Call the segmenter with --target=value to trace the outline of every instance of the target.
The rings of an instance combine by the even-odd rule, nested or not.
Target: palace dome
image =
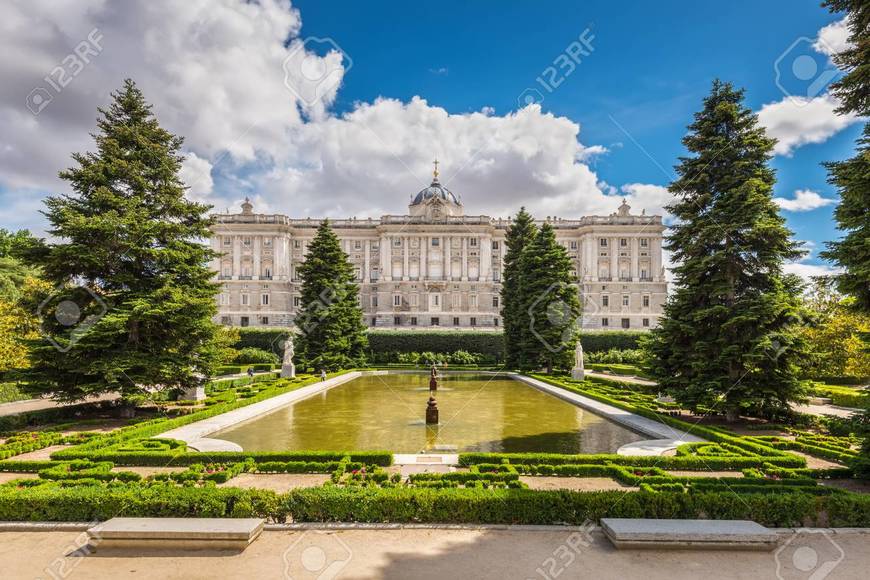
[[[417,205],[425,202],[431,199],[439,199],[443,201],[457,205],[461,205],[459,199],[449,190],[440,183],[436,175],[430,185],[419,192],[413,200],[411,205]]]

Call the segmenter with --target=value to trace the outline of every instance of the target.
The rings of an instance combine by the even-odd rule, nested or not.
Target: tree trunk
[[[730,406],[726,408],[726,422],[731,423],[736,422],[740,416],[739,411],[739,407],[735,406]]]

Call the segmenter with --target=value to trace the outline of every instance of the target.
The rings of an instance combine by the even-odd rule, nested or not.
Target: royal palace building
[[[511,220],[483,215],[465,215],[461,200],[439,182],[437,168],[432,183],[413,198],[406,215],[386,215],[376,219],[338,219],[329,221],[355,269],[366,325],[378,328],[468,328],[496,330],[500,328],[500,295],[506,232]],[[667,293],[662,264],[662,217],[634,214],[624,201],[616,212],[608,216],[588,216],[577,219],[547,218],[574,263],[579,292],[584,302],[583,329],[647,329],[656,325]],[[296,219],[281,214],[258,214],[247,199],[240,214],[216,214],[212,240],[213,247],[221,256],[212,263],[223,289],[219,295],[219,323],[236,326],[292,326],[301,304],[301,280],[298,273],[320,219]]]

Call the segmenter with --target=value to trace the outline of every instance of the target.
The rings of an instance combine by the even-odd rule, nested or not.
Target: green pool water
[[[315,396],[209,436],[234,442],[246,450],[388,450],[398,453],[444,451],[595,453],[615,452],[621,445],[647,438],[607,420],[512,379],[490,375],[466,374],[447,375],[440,378],[437,396],[440,418],[439,426],[426,426],[424,421],[428,392],[428,376],[422,373],[364,376]]]

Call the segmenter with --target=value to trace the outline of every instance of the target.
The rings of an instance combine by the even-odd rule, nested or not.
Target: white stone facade
[[[460,200],[438,182],[437,174],[431,185],[416,196],[407,215],[386,215],[378,219],[338,219],[330,222],[355,268],[360,286],[361,304],[367,326],[378,328],[424,328],[500,330],[500,290],[505,248],[504,241],[510,219],[465,215]],[[666,295],[661,245],[663,228],[661,216],[632,215],[624,202],[617,212],[607,217],[592,216],[575,219],[547,218],[575,264],[579,290],[585,306],[582,324],[586,329],[643,330],[656,326]],[[297,274],[320,220],[254,213],[252,205],[246,201],[240,214],[217,214],[212,236],[212,248],[223,255],[212,264],[223,287],[219,296],[219,323],[237,326],[291,326],[301,301],[301,280]]]

